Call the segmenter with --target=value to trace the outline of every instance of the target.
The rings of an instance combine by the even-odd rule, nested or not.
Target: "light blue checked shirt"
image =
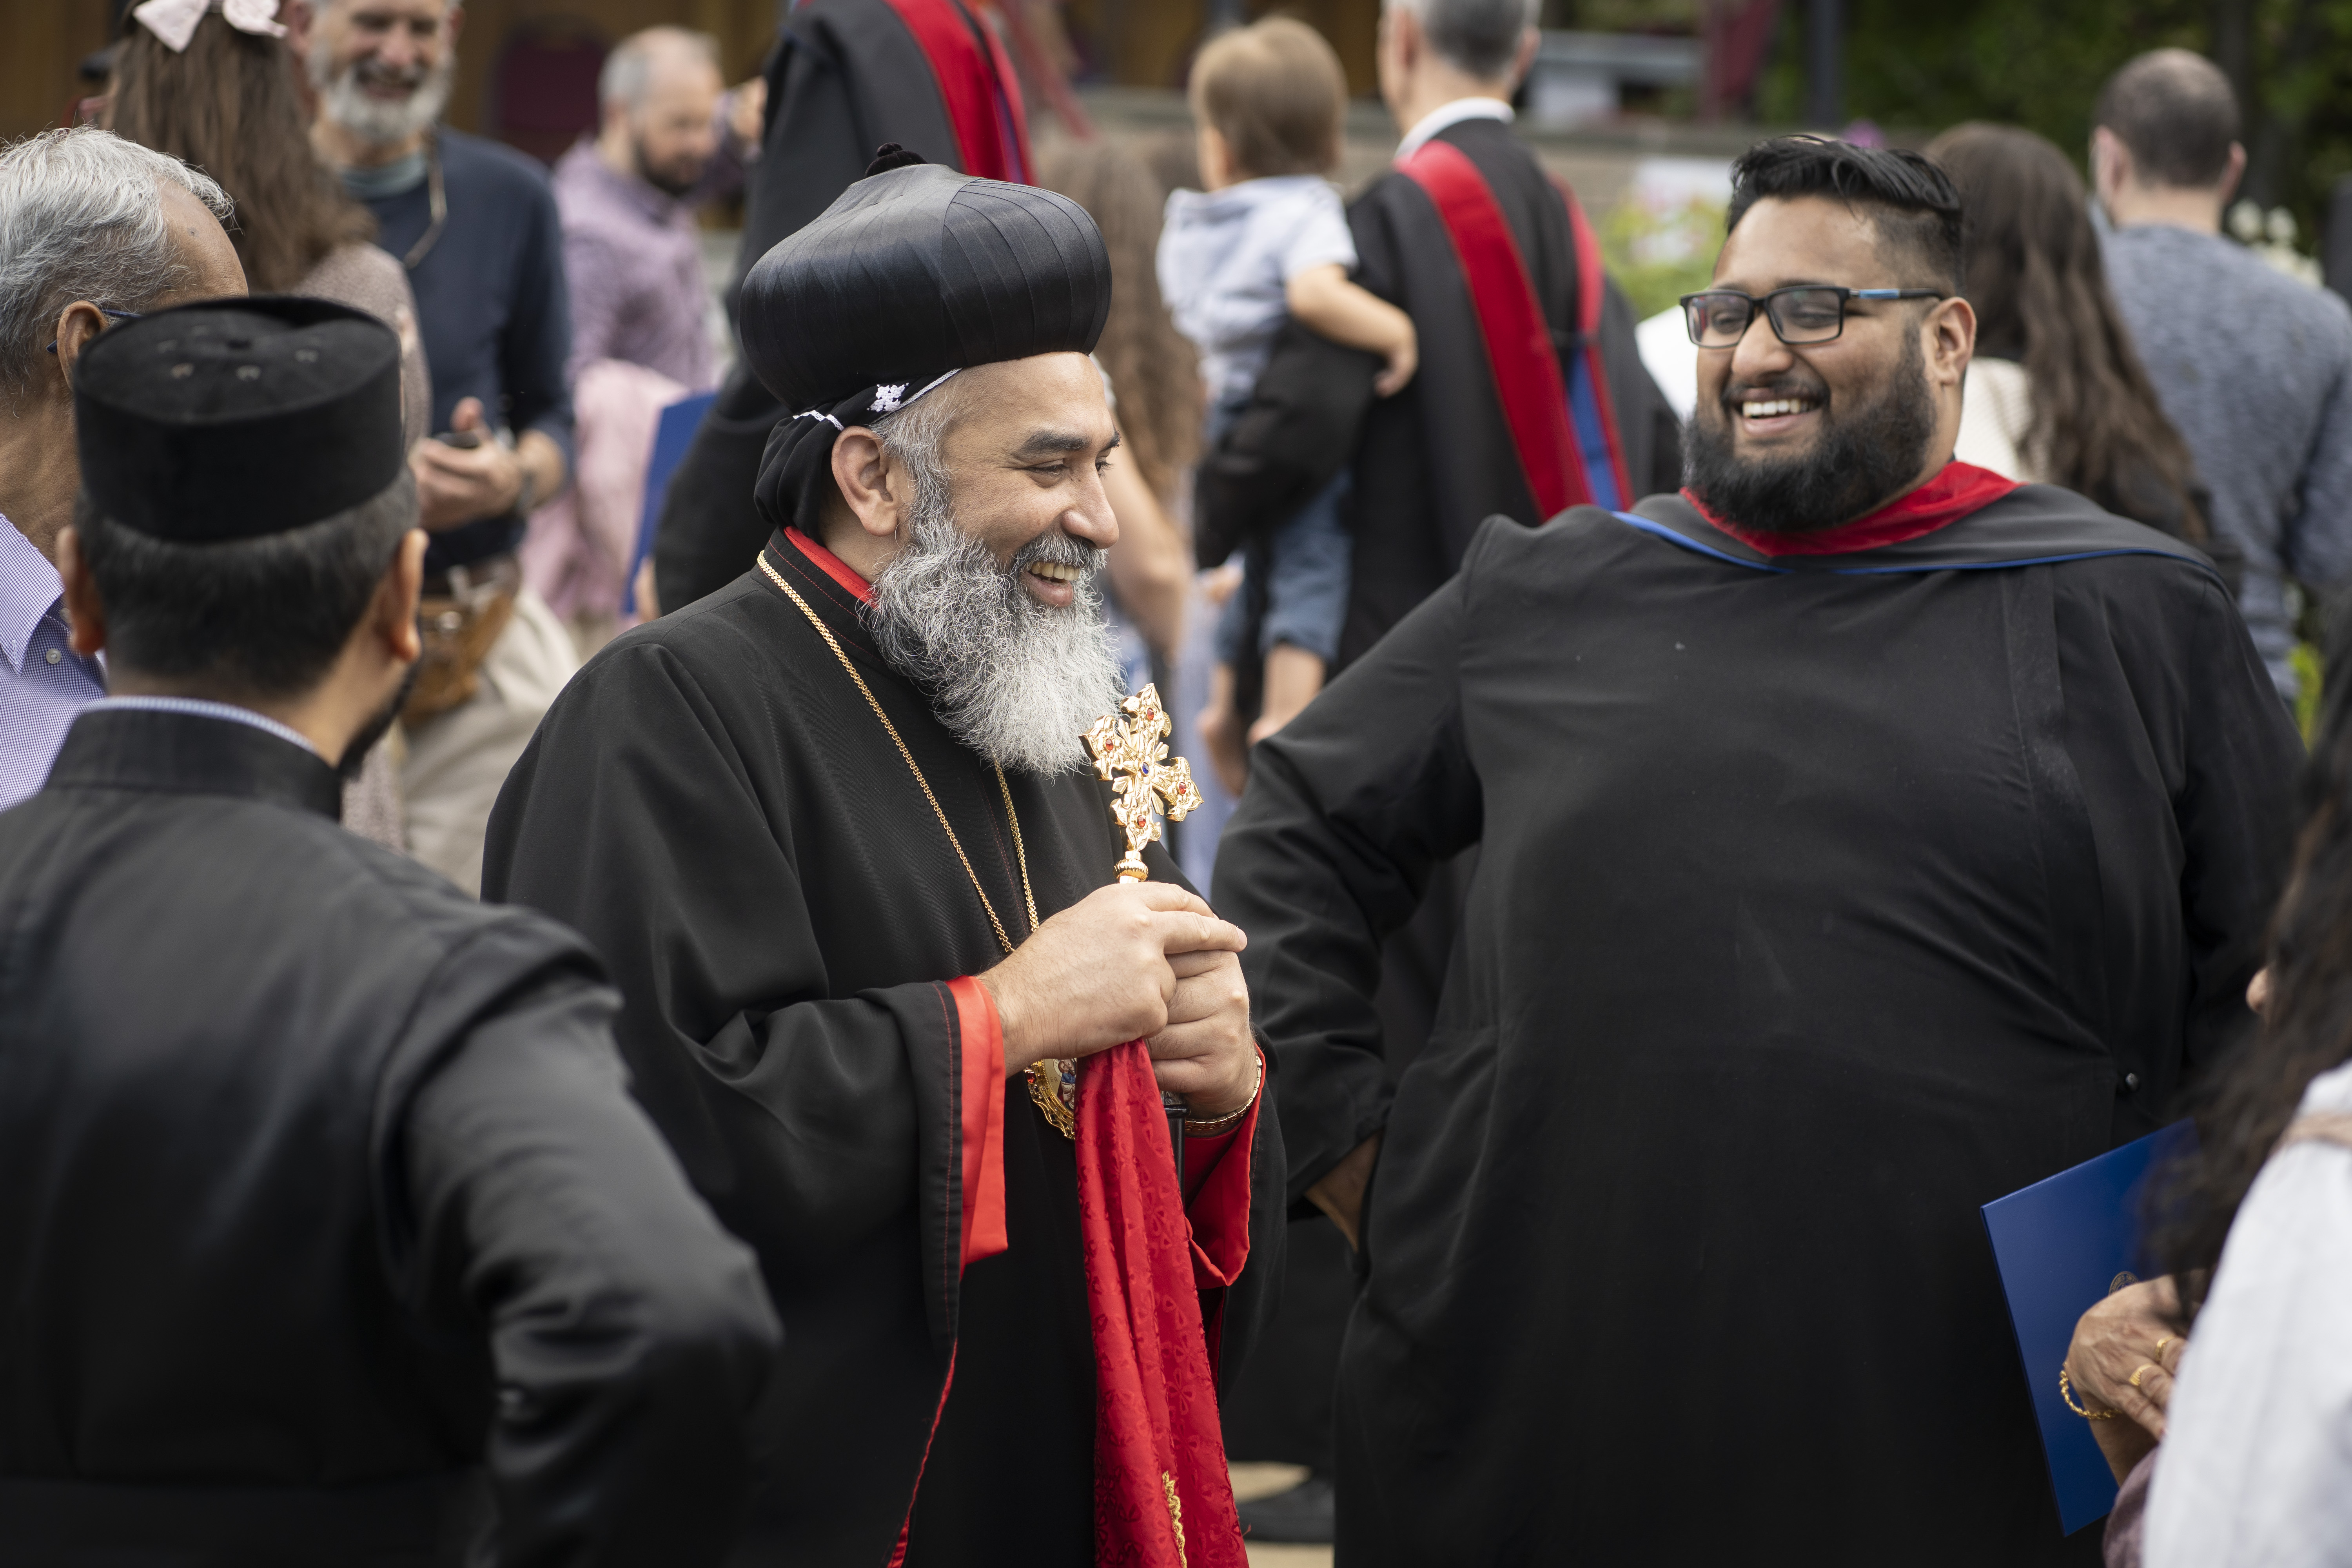
[[[4,517],[0,515],[0,809],[12,805],[40,789],[73,720],[86,706],[106,695],[101,666],[75,654],[68,646],[60,578],[52,563]]]

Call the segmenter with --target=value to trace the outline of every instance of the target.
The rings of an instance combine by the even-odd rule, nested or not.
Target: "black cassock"
[[[749,1254],[720,1232],[625,1090],[608,1028],[614,1000],[580,940],[534,912],[484,908],[428,871],[342,831],[337,775],[303,748],[236,721],[173,713],[102,710],[77,720],[44,791],[0,817],[0,1561],[63,1564],[460,1564],[494,1503],[505,1512],[499,1562],[718,1562],[743,1493],[746,1415],[773,1352],[775,1328]]]
[[[584,931],[610,963],[626,999],[617,1033],[638,1094],[728,1227],[754,1246],[790,1337],[766,1409],[763,1484],[739,1561],[874,1568],[887,1560],[913,1504],[908,1563],[1091,1563],[1095,1360],[1079,1239],[1074,1146],[1034,1106],[1019,1077],[1003,1082],[1007,1252],[961,1268],[963,1150],[959,1093],[966,1028],[949,983],[992,968],[1003,953],[978,896],[910,769],[832,651],[783,593],[756,571],[704,600],[619,639],[578,675],[547,716],[500,797],[488,837],[486,893],[542,908]],[[765,551],[850,656],[912,753],[1012,942],[1027,934],[1014,841],[992,769],[939,724],[923,698],[870,650],[853,594],[780,534]],[[1006,774],[1041,919],[1109,882],[1119,847],[1104,785],[1087,772],[1045,777]],[[1222,1372],[1239,1365],[1279,1265],[1284,1159],[1271,1110],[1259,1116],[1251,1172],[1250,1258],[1222,1307]],[[1154,880],[1182,881],[1157,845],[1146,853]]]
[[[1768,562],[1671,496],[1643,502],[1645,527],[1581,508],[1533,532],[1497,520],[1478,533],[1458,574],[1266,744],[1217,861],[1217,906],[1251,933],[1244,965],[1282,1068],[1294,1193],[1384,1127],[1369,1205],[1369,1282],[1347,1329],[1339,1401],[1339,1550],[1343,1561],[2018,1564],[2098,1561],[2096,1532],[2061,1539],[2025,1381],[2055,1378],[2056,1366],[2021,1367],[1978,1206],[2164,1123],[2182,1082],[2247,1018],[2242,1000],[2284,862],[2297,742],[2221,584],[2182,546],[2055,489],[2031,485],[1923,539],[1857,553]],[[1407,917],[1434,865],[1481,843],[1432,1039],[1391,1091],[1370,1003],[1382,933]]]
[[[989,178],[1025,181],[1025,172],[968,164],[940,89],[938,70],[957,68],[953,60],[936,68],[892,0],[812,0],[790,10],[764,70],[769,100],[761,156],[750,174],[744,229],[730,300],[751,268],[774,245],[809,223],[865,173],[880,144],[897,142],[933,163]],[[746,569],[770,533],[751,500],[767,437],[783,409],[745,364],[736,363],[667,491],[654,553],[657,592],[664,608],[676,610],[730,583]],[[911,0],[910,7],[961,28],[977,25],[964,0]]]

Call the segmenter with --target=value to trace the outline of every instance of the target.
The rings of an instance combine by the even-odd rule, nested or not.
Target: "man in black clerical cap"
[[[745,1477],[743,1415],[764,1379],[778,1331],[748,1254],[720,1231],[625,1092],[608,1028],[614,1000],[580,939],[534,913],[482,907],[432,873],[339,829],[340,768],[382,732],[419,649],[415,620],[425,539],[402,444],[397,338],[373,318],[316,300],[261,299],[171,310],[115,329],[86,348],[74,384],[83,487],[58,556],[77,651],[106,654],[110,692],[77,718],[44,791],[0,816],[0,1557],[11,1562],[356,1563],[716,1562]]]
[[[751,1548],[795,1565],[910,1563],[1152,1562],[1239,1563],[1241,1547],[1217,1437],[1212,1370],[1239,1363],[1276,1262],[1281,1155],[1231,926],[1214,919],[1156,844],[1141,885],[1109,885],[1122,844],[1079,737],[1120,695],[1099,615],[1098,569],[1118,531],[1098,474],[1120,455],[1101,376],[1088,358],[1108,311],[1108,261],[1092,220],[1063,196],[918,165],[864,178],[751,271],[741,309],[748,361],[793,416],[769,442],[757,501],[774,531],[751,572],[692,606],[624,636],[593,660],[554,706],[493,813],[485,892],[542,908],[584,931],[613,964],[626,999],[618,1033],[637,1091],[724,1222],[752,1243],[795,1342],[781,1363]],[[1180,1193],[1153,1073],[1189,1105]],[[1181,1280],[1143,1277],[1173,1246]]]

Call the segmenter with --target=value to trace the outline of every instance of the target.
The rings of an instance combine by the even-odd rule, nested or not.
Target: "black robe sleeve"
[[[945,983],[925,980],[833,996],[794,850],[777,837],[751,773],[695,676],[664,646],[639,642],[599,661],[597,681],[551,710],[502,793],[487,837],[484,896],[544,909],[580,931],[604,957],[625,1000],[616,1033],[641,1100],[729,1228],[752,1244],[769,1268],[825,1272],[889,1237],[908,1211],[920,1212],[930,1331],[942,1350],[952,1336],[961,1263],[961,1023]]]
[[[399,1143],[421,1304],[427,1322],[471,1321],[487,1327],[499,1394],[486,1453],[499,1510],[502,1563],[718,1563],[730,1541],[747,1483],[748,1414],[764,1381],[780,1334],[749,1250],[722,1233],[628,1093],[609,1035],[610,994],[567,980],[546,985],[486,1021],[416,1089]]]
[[[1391,631],[1378,658],[1350,666],[1289,726],[1255,749],[1250,787],[1220,843],[1213,904],[1251,935],[1242,962],[1265,1037],[1278,1043],[1284,1093],[1277,1103],[1293,1201],[1385,1121],[1391,1094],[1375,1005],[1382,940],[1411,919],[1436,867],[1480,838],[1483,805],[1477,774],[1462,740],[1459,669],[1465,617],[1464,577],[1457,575]]]

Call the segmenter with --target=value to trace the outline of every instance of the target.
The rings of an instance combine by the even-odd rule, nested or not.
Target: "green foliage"
[[[2246,192],[2266,208],[2283,205],[2294,213],[2307,247],[2322,231],[2326,197],[2335,179],[2352,170],[2352,0],[1964,0],[1937,7],[1910,0],[1847,0],[1846,112],[1874,121],[1908,141],[1972,118],[2021,124],[2049,137],[2084,168],[2096,94],[2109,75],[2136,54],[2170,45],[2194,49],[2236,68],[2247,117],[2246,140],[2254,160]],[[1757,99],[1758,116],[1768,123],[1801,124],[1807,108],[1803,30],[1808,5],[1790,2]]]
[[[2294,708],[2297,727],[2307,747],[2316,731],[2324,680],[2322,658],[2318,649],[2307,641],[2298,641],[2291,652],[2291,662],[2299,686]]]
[[[1723,235],[1725,210],[1723,204],[1696,198],[1683,206],[1661,211],[1633,199],[1620,203],[1596,226],[1608,272],[1628,297],[1637,321],[1674,305],[1681,295],[1705,288],[1710,280],[1712,266]]]

